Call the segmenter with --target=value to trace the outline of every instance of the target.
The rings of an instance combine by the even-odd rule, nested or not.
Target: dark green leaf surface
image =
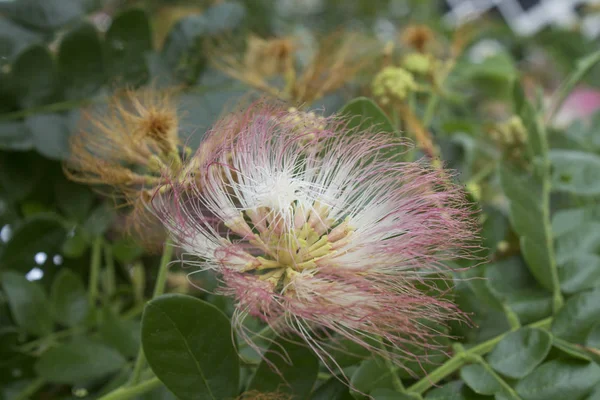
[[[380,107],[371,99],[364,97],[358,97],[348,102],[340,111],[340,115],[345,115],[351,119],[348,124],[348,128],[355,128],[359,130],[366,130],[372,127],[375,131],[379,131],[391,133],[395,133],[395,130],[391,122]]]
[[[145,354],[149,364],[156,375],[169,389],[181,399],[221,399],[234,398],[237,393],[239,374],[238,357],[231,340],[231,328],[228,320],[217,308],[196,298],[180,295],[165,295],[149,302],[144,312],[142,326],[142,342]]]
[[[362,362],[359,367],[354,373],[351,378],[351,387],[363,393],[368,394],[376,388],[393,389],[392,375],[382,359],[375,359],[371,358]],[[355,397],[361,398],[365,397],[355,392]]]
[[[586,338],[593,326],[600,318],[600,289],[579,293],[570,298],[556,316],[552,326],[552,332],[558,337],[571,342],[584,344]]]
[[[18,0],[6,7],[9,16],[19,21],[24,24],[40,30],[54,30],[83,15],[87,8],[88,0]]]
[[[283,340],[275,341],[270,347],[265,355],[266,359],[273,365],[271,365],[266,361],[262,361],[258,368],[249,385],[248,390],[254,390],[262,393],[275,392],[287,393],[291,395],[294,400],[307,399],[315,383],[317,376],[319,363],[317,358],[310,350],[303,346]]]
[[[88,381],[104,377],[119,370],[125,364],[125,360],[117,351],[112,348],[88,339],[78,338],[72,342],[63,344],[47,351],[41,356],[36,365],[36,370],[39,375],[49,382],[69,384],[84,384]]]
[[[161,56],[164,61],[173,74],[178,80],[189,83],[195,83],[206,64],[206,56],[200,47],[202,37],[207,31],[207,21],[204,15],[189,15],[178,21],[169,33],[163,46]]]
[[[28,48],[21,53],[15,62],[12,69],[11,83],[18,98],[19,105],[25,108],[45,104],[55,97],[58,86],[58,75],[54,61],[51,55],[46,48],[37,45]]]
[[[429,400],[478,400],[491,399],[492,397],[480,395],[475,393],[470,389],[461,381],[453,381],[439,387],[435,388],[428,392],[424,399]]]
[[[488,357],[488,361],[491,367],[501,374],[511,378],[522,378],[530,373],[538,365],[544,360],[551,348],[552,338],[548,333],[542,330],[529,328],[523,328],[507,335],[494,349]]]
[[[66,235],[66,231],[61,222],[57,217],[53,215],[40,214],[31,217],[17,227],[0,255],[0,268],[5,269],[12,269],[25,272],[29,271],[35,265],[34,260],[34,256],[39,252],[44,252],[48,254],[56,254],[64,240]]]
[[[501,391],[502,389],[501,383],[487,370],[482,365],[476,364],[472,364],[463,367],[460,372],[460,376],[471,389],[477,393],[485,395],[492,395]]]
[[[124,357],[132,358],[136,355],[141,344],[140,333],[140,325],[139,321],[125,320],[121,319],[111,310],[107,308],[103,313],[102,323],[99,329],[100,334],[105,343],[118,350]]]
[[[586,196],[600,194],[600,177],[598,173],[600,169],[600,156],[593,154],[578,151],[562,150],[552,150],[549,155],[553,167],[552,182],[553,189]]]
[[[542,365],[518,383],[515,388],[518,394],[525,400],[556,400],[577,399],[591,391],[595,384],[600,381],[600,367],[593,363],[588,363],[575,361],[557,360],[553,360]]]
[[[53,280],[51,292],[51,299],[55,320],[61,324],[70,327],[75,326],[83,322],[89,311],[89,305],[84,285],[80,277],[68,269],[63,268]]]
[[[105,37],[105,44],[106,64],[108,76],[117,83],[122,84],[139,85],[147,81],[149,74],[146,58],[147,53],[152,50],[152,41],[150,25],[146,13],[138,9],[132,9],[123,12],[115,17]]]
[[[552,290],[555,286],[550,272],[552,251],[548,246],[550,239],[544,227],[546,223],[544,214],[541,208],[542,196],[540,186],[533,178],[521,175],[512,168],[501,166],[500,173],[502,187],[510,202],[510,219],[512,225],[521,238],[521,249],[530,270],[538,282],[547,289]]]
[[[41,35],[14,22],[7,18],[0,18],[0,56],[7,57],[0,60],[0,65],[6,62],[10,62],[23,50],[32,44],[39,43],[42,39]]]
[[[61,42],[58,54],[58,67],[64,95],[66,99],[79,99],[88,97],[95,93],[98,89],[103,84],[105,77],[102,52],[102,46],[95,28],[89,24],[82,24],[81,26],[69,32]]]
[[[243,5],[236,1],[223,1],[207,9],[204,15],[206,19],[206,26],[207,32],[211,35],[220,34],[231,31],[238,27],[245,16],[246,12]]]
[[[319,387],[313,394],[310,398],[312,400],[353,400],[353,397],[350,395],[348,386],[337,378],[333,377],[328,380]]]
[[[54,189],[55,191],[55,197],[57,202],[57,206],[66,217],[78,221],[83,221],[88,215],[91,209],[94,199],[94,194],[88,187],[81,184],[75,183],[66,179],[62,179],[56,182]]]
[[[400,393],[390,389],[376,389],[370,394],[374,400],[418,400],[421,398],[419,395],[415,394]]]
[[[36,150],[41,154],[51,159],[60,160],[67,159],[69,152],[69,145],[70,129],[68,116],[60,114],[36,114],[26,118],[25,123],[27,128],[31,133]]]
[[[31,133],[25,123],[21,121],[2,121],[0,124],[0,149],[17,150],[27,150],[32,148],[34,144]]]
[[[0,277],[2,281],[2,288],[6,296],[12,316],[16,324],[26,333],[36,336],[44,336],[52,332],[53,328],[52,310],[46,295],[42,288],[38,283],[30,282],[22,275],[12,272],[4,272]]]

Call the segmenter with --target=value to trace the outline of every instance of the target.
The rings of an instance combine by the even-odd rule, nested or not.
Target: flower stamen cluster
[[[341,117],[311,118],[308,113],[292,112],[271,105],[259,104],[218,123],[206,138],[228,137],[209,155],[199,152],[193,168],[185,169],[196,178],[169,183],[169,190],[156,190],[150,205],[184,252],[189,263],[217,273],[223,283],[220,293],[234,297],[236,306],[233,322],[241,338],[255,347],[243,321],[248,316],[259,318],[280,334],[297,333],[330,367],[336,364],[327,349],[342,347],[340,340],[348,339],[374,352],[397,360],[414,357],[408,348],[416,342],[427,347],[428,339],[440,334],[423,320],[441,324],[447,319],[464,319],[462,315],[451,302],[422,291],[417,285],[431,286],[424,281],[428,274],[447,270],[442,260],[468,255],[475,229],[461,189],[448,181],[448,174],[420,163],[400,163],[395,156],[405,149],[403,143],[387,134],[370,131],[354,132]]]

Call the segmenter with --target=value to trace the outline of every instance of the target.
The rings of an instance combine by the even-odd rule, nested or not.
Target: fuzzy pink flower
[[[243,338],[251,340],[242,322],[248,316],[258,317],[280,334],[295,332],[330,366],[336,365],[329,350],[338,348],[345,338],[399,362],[412,355],[409,348],[440,334],[431,326],[449,319],[462,319],[463,315],[451,302],[418,289],[427,274],[446,270],[443,260],[468,255],[475,228],[461,189],[449,182],[447,172],[433,169],[422,163],[403,163],[394,159],[407,148],[405,144],[385,133],[355,131],[340,117],[325,118],[293,110],[289,112],[274,106],[259,104],[242,113],[226,118],[213,128],[207,139],[228,138],[209,159],[167,190],[158,191],[151,205],[184,251],[199,258],[195,265],[218,272],[223,284],[222,293],[233,296],[237,302],[234,323]]]

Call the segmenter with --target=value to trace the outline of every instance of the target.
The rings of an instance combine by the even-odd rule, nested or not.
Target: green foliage
[[[281,340],[270,345],[264,356],[265,357],[258,367],[248,387],[249,392],[253,390],[263,393],[275,392],[282,393],[289,393],[295,399],[308,399],[316,380],[319,365],[317,357],[308,349],[304,346],[291,342]]]
[[[348,116],[350,120],[348,124],[348,128],[363,130],[373,129],[375,131],[387,132],[393,135],[396,131],[391,122],[380,107],[372,100],[364,97],[359,97],[349,102],[340,110],[340,114]]]
[[[553,360],[543,364],[529,375],[517,383],[516,389],[519,395],[525,400],[558,400],[568,398],[579,398],[590,392],[596,383],[600,381],[600,367],[594,363],[587,363],[575,361],[571,361]]]
[[[149,302],[144,312],[142,327],[142,341],[144,352],[153,371],[172,392],[182,399],[219,399],[235,396],[239,374],[238,357],[231,342],[230,326],[226,317],[214,306],[189,296],[173,295],[165,295]]]
[[[493,369],[505,376],[516,379],[525,377],[539,365],[546,357],[551,347],[552,339],[549,333],[542,330],[529,328],[523,328],[506,336],[494,349],[488,356],[488,362]]]
[[[118,371],[125,363],[125,358],[112,348],[97,342],[88,339],[80,338],[76,338],[71,343],[66,343],[46,351],[36,364],[36,370],[38,374],[46,380],[50,382],[69,384],[80,384],[105,377],[110,374]]]
[[[51,297],[52,309],[56,320],[64,326],[72,327],[82,323],[88,314],[89,310],[89,306],[84,285],[79,276],[67,269],[63,269],[58,274],[53,281],[51,291]]]
[[[25,333],[36,336],[43,336],[52,332],[54,323],[49,301],[44,291],[38,283],[30,282],[24,277],[14,272],[4,272],[1,276],[3,289],[13,318],[18,327]]]
[[[317,10],[275,7],[269,1],[121,2],[103,8],[104,2],[91,0],[17,0],[0,3],[0,368],[0,400],[119,399],[235,399],[268,394],[315,400],[508,400],[600,400],[600,112],[564,127],[556,125],[562,103],[573,90],[598,83],[600,54],[579,32],[550,29],[528,39],[515,37],[504,27],[486,20],[458,58],[446,64],[453,36],[458,45],[464,37],[441,27],[440,17],[427,1],[408,0],[406,13],[387,0],[327,1]],[[111,187],[74,184],[64,176],[62,163],[69,160],[71,135],[89,125],[84,113],[96,107],[103,113],[109,96],[134,87],[172,87],[180,110],[180,142],[194,150],[215,118],[248,102],[248,82],[240,83],[211,68],[211,55],[224,49],[243,62],[249,59],[241,45],[250,31],[268,39],[276,33],[295,36],[294,67],[302,72],[319,37],[335,26],[360,26],[368,33],[382,20],[396,25],[399,32],[417,20],[439,30],[433,55],[435,76],[423,76],[404,106],[409,107],[441,153],[440,163],[459,170],[455,178],[465,186],[481,226],[481,259],[448,263],[454,274],[443,283],[430,275],[416,286],[426,292],[434,285],[472,319],[468,325],[453,321],[437,328],[436,348],[426,349],[409,342],[394,351],[418,357],[397,365],[346,339],[323,345],[333,357],[321,359],[300,338],[272,336],[261,320],[236,313],[235,327],[261,333],[257,350],[241,339],[232,325],[235,300],[215,293],[220,277],[172,262],[170,254],[160,263],[159,244],[147,249],[130,233],[129,206]],[[288,105],[308,109],[324,107],[327,114],[337,110],[348,118],[348,127],[415,140],[415,136],[395,105],[380,104],[368,97],[371,81],[382,65],[395,64],[413,50],[396,40],[393,54],[382,58],[381,46],[373,44],[363,71],[348,84],[314,104]],[[490,132],[517,116],[523,124],[523,141],[517,144],[494,141]],[[496,40],[500,47],[484,57],[475,46],[480,39]],[[268,83],[289,83],[291,76],[268,77]],[[414,161],[417,151],[402,153],[403,160]],[[535,68],[538,53],[544,61],[543,71]],[[176,248],[173,260],[189,257]],[[530,85],[532,78],[539,87],[537,97]],[[151,219],[142,231],[154,230]]]

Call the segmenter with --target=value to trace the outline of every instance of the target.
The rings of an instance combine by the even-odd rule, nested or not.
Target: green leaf
[[[70,258],[78,258],[82,256],[89,247],[89,237],[82,230],[79,226],[76,226],[70,233],[66,239],[61,247],[61,252],[65,257]]]
[[[431,390],[425,395],[425,400],[480,400],[489,399],[490,397],[477,394],[472,391],[461,381],[452,381],[442,386]]]
[[[490,292],[502,303],[508,305],[518,316],[521,323],[528,323],[536,321],[549,315],[552,311],[552,299],[550,294],[540,286],[532,275],[527,267],[519,257],[513,257],[494,263],[485,265],[485,283],[489,288]]]
[[[0,60],[0,64],[12,62],[15,56],[29,46],[42,41],[42,36],[18,24],[7,18],[0,18],[0,55],[7,58]]]
[[[116,260],[120,262],[125,264],[130,263],[138,259],[144,254],[144,250],[130,235],[124,235],[112,243],[113,254]]]
[[[238,27],[245,16],[246,12],[244,6],[238,2],[230,1],[225,1],[216,4],[206,10],[204,14],[206,22],[206,29],[208,34],[215,35],[231,31]]]
[[[221,399],[237,396],[239,373],[238,357],[233,345],[229,321],[217,308],[196,298],[176,294],[162,296],[147,303],[142,320],[142,345],[149,364],[156,376],[176,395],[183,400],[192,399]]]
[[[35,189],[40,185],[48,166],[48,161],[35,152],[0,152],[0,189],[3,200],[12,204],[20,202],[31,196]]]
[[[487,359],[491,367],[498,372],[510,378],[522,378],[527,375],[537,367],[545,358],[550,350],[552,342],[551,335],[542,330],[530,328],[522,328],[519,330],[508,334],[494,349],[489,355]]]
[[[57,160],[62,160],[67,158],[69,154],[69,145],[70,129],[68,116],[60,114],[36,114],[27,117],[25,120],[26,127],[31,133],[36,150],[41,154],[49,158]]]
[[[566,293],[574,293],[600,286],[600,256],[593,254],[578,254],[563,264],[559,266],[558,272],[562,291]]]
[[[23,121],[2,121],[0,124],[0,149],[15,150],[28,150],[33,148],[33,141],[31,133]]]
[[[6,272],[1,275],[3,289],[7,298],[9,307],[14,320],[19,327],[27,333],[36,336],[44,336],[52,332],[53,328],[52,314],[47,297],[42,288],[38,283],[30,282],[22,275],[12,272]]]
[[[592,361],[592,359],[589,354],[584,351],[581,346],[566,341],[557,337],[553,337],[553,347],[554,347],[564,354],[568,355],[570,357],[578,360],[582,360],[587,362]]]
[[[54,279],[51,290],[51,298],[55,319],[63,325],[70,327],[75,326],[84,321],[89,311],[88,302],[84,285],[80,277],[65,267],[58,274]]]
[[[594,325],[590,331],[586,339],[586,346],[600,350],[600,322]]]
[[[554,360],[543,364],[522,380],[518,382],[515,388],[518,394],[525,400],[554,400],[577,399],[589,392],[596,383],[600,381],[600,367],[593,363],[587,363],[571,360],[567,361],[561,360]]]
[[[262,393],[274,392],[287,393],[291,395],[293,399],[307,399],[315,383],[317,376],[319,364],[317,357],[306,347],[283,339],[272,343],[264,357],[266,358],[259,365],[248,387],[249,391],[255,390]]]
[[[12,69],[11,82],[18,97],[19,106],[25,108],[42,105],[48,103],[56,94],[58,83],[58,76],[53,58],[45,47],[35,45],[27,49],[20,54],[14,64]]]
[[[126,361],[116,350],[104,345],[82,337],[68,343],[62,344],[56,347],[51,348],[42,355],[36,364],[35,368],[40,377],[49,382],[67,384],[82,384],[88,381],[106,377],[108,375],[117,371],[122,368]]]
[[[94,209],[82,226],[85,233],[92,237],[96,237],[105,233],[113,222],[115,215],[115,211],[113,206],[108,203],[104,203]]]
[[[562,235],[556,242],[556,254],[557,262],[562,265],[576,258],[582,254],[588,254],[595,253],[598,248],[600,248],[600,221],[587,221],[579,225],[576,230],[570,231]]]
[[[320,386],[309,399],[314,400],[353,400],[353,397],[350,395],[348,386],[335,377],[332,377]]]
[[[477,393],[485,395],[492,395],[502,390],[502,385],[492,374],[481,365],[477,364],[473,364],[462,367],[460,371],[460,376],[469,387]]]
[[[576,294],[570,298],[556,316],[552,325],[552,332],[558,337],[570,342],[583,344],[586,338],[593,326],[600,318],[600,288],[592,291],[584,292]]]
[[[26,25],[28,25],[40,30],[54,30],[84,15],[87,8],[86,1],[80,0],[19,0],[8,4],[5,9],[10,17]]]
[[[468,65],[468,74],[471,78],[484,79],[490,79],[502,81],[513,81],[517,76],[517,71],[512,57],[506,53],[500,53],[486,57],[481,63],[472,63]]]
[[[561,210],[555,213],[552,219],[552,229],[554,234],[557,238],[565,234],[576,230],[586,222],[594,221],[595,222],[600,222],[600,205],[591,205],[585,207]]]
[[[54,186],[54,193],[57,204],[57,206],[66,217],[78,222],[85,220],[89,213],[94,201],[94,195],[87,185],[78,184],[66,179],[59,179]]]
[[[347,127],[349,129],[357,129],[357,131],[372,129],[393,134],[396,134],[396,130],[394,129],[393,125],[382,109],[371,99],[364,97],[358,97],[345,104],[340,111],[340,115],[345,115],[350,118]]]
[[[48,254],[56,254],[64,240],[66,235],[65,229],[58,218],[51,214],[38,214],[29,218],[16,228],[0,256],[0,267],[3,269],[11,269],[26,272],[30,270],[34,265],[34,255],[42,251]]]
[[[600,384],[598,385],[597,385],[589,396],[584,399],[586,400],[600,400]]]
[[[376,389],[371,392],[371,397],[372,395],[373,400],[417,400],[422,398],[417,394],[404,393],[400,393],[390,389]]]
[[[550,221],[547,221],[541,208],[542,196],[540,185],[531,178],[520,175],[513,169],[503,165],[500,169],[500,174],[502,187],[510,203],[510,218],[512,226],[521,239],[521,249],[528,266],[533,275],[542,286],[551,291],[556,289],[553,274],[557,271],[553,271],[553,252],[550,246],[551,242],[548,233],[550,229]]]
[[[125,357],[132,358],[136,355],[141,344],[140,331],[140,323],[137,321],[120,319],[108,306],[104,311],[103,316],[102,323],[99,328],[99,332],[104,342],[116,349]]]
[[[600,168],[600,156],[593,154],[580,151],[568,150],[551,150],[549,155],[552,166],[552,188],[556,190],[563,191],[584,196],[600,194],[600,174],[597,173]]]
[[[206,56],[201,48],[201,39],[207,32],[208,21],[204,15],[188,15],[177,22],[168,34],[161,52],[161,57],[177,79],[183,82],[192,83],[196,82],[200,74],[206,66]]]
[[[61,42],[58,54],[58,67],[65,99],[79,99],[86,98],[94,94],[102,85],[105,79],[102,51],[102,46],[99,39],[98,34],[93,26],[85,22],[77,28],[69,32]]]
[[[118,14],[114,19],[105,37],[105,46],[106,64],[108,76],[120,84],[137,86],[146,82],[149,76],[149,72],[146,60],[146,54],[152,50],[152,39],[150,25],[146,14],[143,10],[137,9],[131,9]]]
[[[359,367],[354,373],[351,378],[351,387],[363,393],[368,394],[373,390],[377,388],[393,389],[394,385],[393,384],[391,372],[382,359],[376,359],[372,358],[362,362]],[[353,397],[363,398],[363,396],[353,391]]]

